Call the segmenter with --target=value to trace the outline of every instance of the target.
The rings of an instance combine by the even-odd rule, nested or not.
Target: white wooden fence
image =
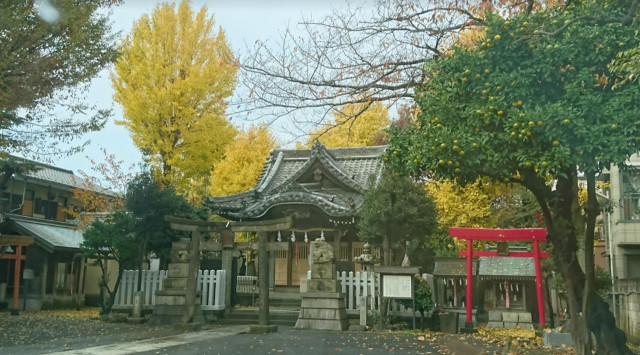
[[[226,270],[199,270],[197,281],[197,290],[201,292],[201,306],[202,310],[223,310],[225,307],[225,292]]]
[[[225,301],[225,270],[199,270],[197,282],[197,290],[202,292],[201,301],[202,310],[220,310],[224,309]],[[115,297],[114,304],[114,309],[125,309],[133,307],[133,295],[137,288],[138,274],[138,270],[124,270],[120,285]],[[151,307],[155,305],[155,291],[163,289],[163,281],[167,276],[167,270],[161,270],[159,271],[142,271],[142,290],[145,296],[144,303],[145,307]]]
[[[380,283],[379,275],[369,272],[337,272],[337,279],[341,281],[341,292],[346,295],[346,308],[348,313],[355,313],[360,309],[361,297],[364,296],[367,301],[367,308],[371,310],[379,309],[380,303],[379,291]],[[225,303],[225,270],[198,270],[197,290],[201,292],[202,310],[223,310]],[[115,298],[114,309],[125,309],[133,307],[133,295],[137,286],[138,270],[126,270],[123,274],[120,286]],[[142,271],[142,290],[145,294],[144,304],[147,308],[155,305],[155,290],[162,290],[163,281],[167,276],[165,269],[158,271]],[[410,314],[411,310],[405,308],[397,302],[391,302],[389,311],[393,314]],[[422,274],[423,278],[428,279],[427,274]],[[310,279],[310,270],[307,274],[307,278]]]
[[[133,295],[137,288],[138,280],[138,270],[124,270],[122,277],[114,302],[114,308],[118,309],[123,308],[129,308],[133,307]],[[141,272],[142,280],[142,291],[144,291],[144,305],[146,306],[155,305],[155,290],[162,290],[163,281],[167,276],[167,270],[153,271],[148,271],[146,270]]]
[[[341,272],[337,271],[337,278],[341,283],[341,292],[346,295],[346,309],[348,313],[356,313],[360,309],[361,297],[364,296],[367,300],[367,309],[372,310],[379,309],[381,299],[378,291],[380,286],[380,280],[379,275],[372,272]],[[404,307],[398,302],[391,301],[389,312],[396,315],[411,314],[411,310]],[[426,280],[428,280],[428,273],[420,275]],[[311,271],[307,271],[307,278],[310,279],[311,275]]]

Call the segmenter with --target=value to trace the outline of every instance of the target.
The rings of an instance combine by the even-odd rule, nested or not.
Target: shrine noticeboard
[[[419,267],[404,267],[382,266],[374,266],[374,272],[379,273],[381,280],[381,298],[402,299],[413,299],[413,305],[412,309],[415,309],[414,284],[414,275],[421,273]],[[415,329],[415,312],[412,312],[413,317],[413,329]]]
[[[383,293],[382,297],[388,298],[403,299],[413,299],[413,288],[412,275],[400,275],[382,274]]]

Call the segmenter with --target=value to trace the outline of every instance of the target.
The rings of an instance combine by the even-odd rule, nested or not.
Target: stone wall
[[[617,324],[627,335],[629,341],[636,344],[640,344],[640,279],[630,279],[626,280],[616,280],[617,308]]]

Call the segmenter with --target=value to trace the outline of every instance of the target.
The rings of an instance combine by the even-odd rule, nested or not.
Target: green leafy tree
[[[631,82],[636,82],[640,73],[640,47],[636,47],[622,52],[617,55],[615,59],[611,62],[610,69],[616,73],[621,74],[623,77],[621,81],[616,86]]]
[[[163,188],[151,172],[145,172],[134,178],[128,185],[125,200],[125,207],[136,219],[135,232],[139,239],[140,243],[137,249],[139,251],[137,268],[141,269],[142,264],[148,253],[153,252],[165,266],[168,261],[171,249],[172,242],[176,241],[183,233],[171,230],[169,222],[165,220],[165,216],[175,216],[195,219],[199,217],[199,211],[182,196],[177,194],[171,186]]]
[[[0,96],[0,152],[9,150],[41,158],[48,153],[76,152],[81,149],[83,144],[74,144],[74,139],[86,132],[102,129],[109,115],[110,111],[96,110],[85,102],[83,87],[104,68],[114,61],[117,55],[115,48],[116,35],[111,32],[108,9],[121,0],[61,0],[50,3],[31,0],[18,1],[2,0],[0,4]],[[58,106],[57,112],[61,112],[60,107],[66,108],[66,113],[54,118],[51,114],[54,105]],[[71,143],[73,148],[63,150],[59,143]]]
[[[431,288],[426,280],[419,275],[414,275],[414,287],[415,307],[414,311],[420,312],[421,316],[421,329],[425,330],[424,329],[424,318],[426,313],[433,309],[434,305]],[[400,302],[405,308],[414,308],[413,299],[401,299]]]
[[[99,282],[100,290],[100,314],[105,315],[110,313],[113,305],[113,301],[118,290],[124,270],[130,269],[136,266],[139,258],[138,248],[141,242],[135,233],[135,216],[123,211],[118,211],[109,215],[104,219],[94,219],[88,229],[84,230],[81,248],[87,258],[95,260],[101,271]],[[110,276],[107,267],[108,260],[115,260],[120,265],[118,270],[113,288],[109,286]]]
[[[475,49],[455,47],[447,54],[427,63],[424,74],[428,78],[415,98],[423,112],[412,126],[393,129],[388,159],[393,170],[417,176],[425,175],[436,178],[453,178],[462,183],[475,181],[479,177],[488,177],[497,181],[520,184],[532,193],[538,203],[553,249],[554,264],[566,282],[574,343],[577,354],[592,353],[591,332],[596,336],[598,353],[627,354],[626,335],[617,328],[605,302],[594,291],[593,241],[596,217],[600,212],[595,190],[595,181],[598,174],[612,164],[621,165],[640,148],[640,128],[636,103],[640,93],[640,86],[626,84],[613,89],[617,76],[609,71],[608,65],[618,52],[638,47],[639,42],[633,20],[637,15],[637,1],[583,1],[569,3],[565,6],[513,17],[507,20],[495,15],[487,17],[485,36]],[[587,182],[587,201],[584,210],[578,204],[578,171],[582,172]],[[579,264],[577,254],[579,244],[584,245],[585,271]]]
[[[360,240],[367,242],[374,246],[381,247],[383,252],[383,265],[400,264],[408,241],[415,246],[421,246],[428,243],[428,235],[435,230],[437,222],[434,202],[428,197],[423,189],[408,178],[393,175],[385,171],[376,187],[369,190],[365,195],[358,224]],[[392,248],[394,257],[392,262]]]

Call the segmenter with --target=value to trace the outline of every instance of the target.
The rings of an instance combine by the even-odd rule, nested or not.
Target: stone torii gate
[[[466,317],[465,329],[469,330],[473,329],[472,320],[472,310],[473,304],[472,299],[473,289],[472,260],[474,256],[482,256],[495,257],[499,256],[514,257],[534,257],[536,290],[537,296],[539,322],[541,326],[545,326],[545,316],[540,258],[546,258],[550,255],[546,252],[540,252],[539,243],[546,241],[547,230],[539,228],[511,229],[464,228],[449,227],[449,232],[452,237],[467,240],[467,251],[459,251],[459,256],[466,256],[467,260]],[[499,249],[498,251],[473,251],[473,240],[479,240],[503,242],[514,241],[533,241],[533,252],[513,251]]]
[[[168,216],[164,218],[169,221],[172,229],[191,233],[189,270],[186,284],[185,313],[183,317],[183,323],[192,323],[195,309],[197,272],[199,268],[200,250],[215,251],[222,251],[222,267],[226,270],[231,270],[233,252],[239,250],[258,250],[259,260],[259,272],[258,279],[260,296],[259,311],[259,325],[263,327],[262,331],[274,331],[276,328],[269,328],[269,262],[267,251],[288,250],[288,242],[268,242],[268,232],[272,232],[289,229],[294,225],[292,217],[261,221],[235,222],[216,222],[198,221]],[[259,243],[236,243],[233,239],[233,232],[257,232]],[[201,233],[221,233],[223,241],[201,241]],[[231,287],[226,287],[225,308],[228,312],[230,306]],[[232,274],[228,272],[226,276],[226,285],[230,286]]]

